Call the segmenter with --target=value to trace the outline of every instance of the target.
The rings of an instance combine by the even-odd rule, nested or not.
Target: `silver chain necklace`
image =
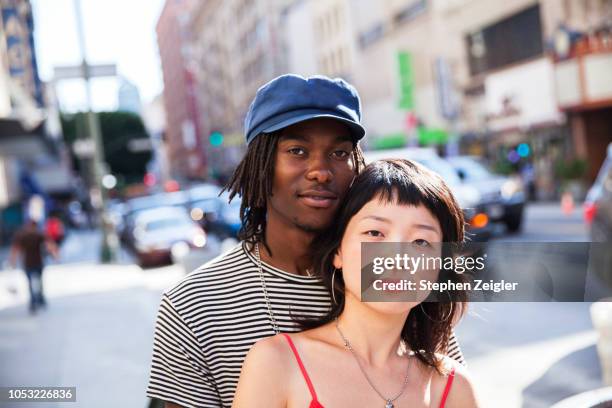
[[[271,323],[275,334],[279,334],[280,332],[276,320],[272,311],[270,298],[269,298],[268,294],[260,256],[259,246],[257,242],[255,245],[255,253],[257,262],[258,270],[266,303]],[[309,277],[312,276],[308,268],[306,271]]]
[[[393,402],[399,398],[404,392],[407,386],[409,379],[409,373],[407,372],[406,376],[403,383],[401,390],[392,398],[388,398],[383,395],[375,386],[365,370],[362,365],[356,353],[348,340],[344,335],[339,327],[337,318],[336,317],[335,325],[338,332],[342,338],[345,346],[351,353],[355,359],[361,371],[369,384],[372,388],[385,402],[385,408],[394,408]]]
[[[273,313],[272,311],[271,304],[268,294],[263,271],[262,264],[260,257],[259,246],[257,242],[255,245],[255,253],[257,261],[258,269],[265,299],[270,319],[275,334],[279,334],[280,332]]]

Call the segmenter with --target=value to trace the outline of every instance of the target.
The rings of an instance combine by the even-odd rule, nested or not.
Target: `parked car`
[[[226,238],[236,238],[241,227],[240,210],[241,201],[237,196],[229,204],[229,193],[225,192],[220,196],[216,195],[194,201],[190,204],[191,208],[191,217],[198,222],[208,233],[216,236],[222,240]]]
[[[491,223],[489,221],[490,217],[488,213],[489,209],[481,200],[481,196],[477,188],[470,183],[466,183],[462,182],[455,170],[447,161],[438,156],[434,149],[427,148],[402,148],[398,149],[394,149],[375,151],[368,151],[364,152],[367,163],[377,160],[393,158],[409,159],[419,163],[439,174],[449,186],[456,198],[464,213],[464,216],[468,226],[466,233],[468,238],[473,241],[486,241],[491,237],[493,230]]]
[[[519,177],[513,178],[494,174],[487,169],[477,158],[470,156],[459,156],[448,158],[449,163],[453,166],[462,182],[471,186],[477,189],[480,196],[480,205],[487,207],[487,212],[492,222],[504,222],[509,232],[516,232],[520,230],[522,223],[526,196],[523,185]]]
[[[593,242],[608,242],[612,241],[612,143],[608,146],[607,153],[607,157],[604,162],[593,185],[589,190],[585,199],[584,206],[584,218],[590,229],[590,237]]]
[[[586,197],[584,204],[584,217],[587,224],[590,228],[590,238],[592,242],[590,263],[593,269],[600,278],[602,287],[612,288],[612,251],[610,251],[612,240],[612,143],[610,143],[607,150],[607,157],[604,162],[593,185],[590,189]]]
[[[130,199],[125,202],[122,213],[124,217],[119,224],[118,233],[122,242],[127,245],[130,249],[134,250],[134,235],[135,221],[139,214],[145,211],[157,208],[166,207],[173,207],[185,210],[188,206],[189,202],[189,196],[186,192],[178,191],[180,192],[160,193]]]
[[[189,251],[190,248],[203,248],[206,243],[206,234],[202,228],[190,218],[185,209],[176,207],[159,207],[139,212],[134,221],[134,244],[135,254],[141,266],[148,266],[171,261],[173,255],[177,256],[179,252]]]

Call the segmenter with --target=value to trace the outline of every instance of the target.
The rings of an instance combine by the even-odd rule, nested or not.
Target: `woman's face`
[[[441,246],[432,244],[441,242],[443,236],[439,221],[424,205],[413,206],[396,204],[392,201],[386,203],[376,197],[370,201],[356,214],[352,217],[344,233],[339,250],[334,258],[334,267],[342,270],[345,286],[345,294],[347,298],[352,297],[358,301],[361,301],[361,242],[380,242],[409,243],[416,248],[423,248],[424,251],[435,252],[434,256],[439,256]],[[380,312],[389,313],[405,313],[421,302],[415,301],[410,302],[404,301],[388,302],[373,302],[363,303]],[[392,299],[393,293],[385,293],[385,299]],[[405,294],[398,293],[394,294],[405,301]],[[427,294],[419,293],[419,297],[423,299]]]

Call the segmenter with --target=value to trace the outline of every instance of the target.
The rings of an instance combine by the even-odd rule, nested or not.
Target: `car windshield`
[[[162,229],[171,228],[178,228],[187,226],[190,224],[190,220],[186,218],[180,217],[174,217],[170,218],[165,218],[151,221],[147,222],[144,229],[148,232]]]
[[[487,169],[487,168],[480,163],[474,160],[470,159],[459,159],[451,161],[452,165],[458,170],[462,171],[465,176],[465,179],[470,181],[481,180],[486,179],[491,177],[491,173]]]
[[[452,185],[460,184],[461,182],[454,168],[447,162],[441,159],[433,158],[426,158],[422,159],[420,158],[415,160],[431,170],[437,173],[448,183]]]

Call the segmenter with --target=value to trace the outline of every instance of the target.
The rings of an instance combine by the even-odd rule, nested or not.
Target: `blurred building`
[[[61,205],[61,201],[68,198],[72,193],[70,165],[68,155],[61,142],[61,129],[59,125],[57,102],[51,88],[40,82],[38,75],[33,36],[34,25],[30,3],[25,0],[0,0],[0,245],[5,243],[26,217],[25,210],[28,200],[35,195],[44,198],[47,212]]]
[[[163,98],[166,115],[166,138],[171,172],[172,176],[180,180],[191,179],[200,179],[206,177],[206,162],[198,107],[196,93],[196,85],[194,77],[193,68],[190,64],[190,42],[194,35],[189,26],[190,16],[198,6],[210,3],[191,0],[166,0],[165,4],[158,21],[156,29],[164,82],[164,91]]]
[[[142,106],[141,101],[140,94],[137,86],[122,76],[119,80],[120,83],[117,96],[118,102],[118,110],[131,112],[140,115],[142,110]]]
[[[609,30],[609,1],[508,0],[503,2],[480,0],[384,0],[380,1],[354,0],[348,7],[355,43],[352,68],[344,74],[353,79],[363,99],[364,122],[368,131],[368,148],[385,148],[404,145],[435,145],[443,153],[455,154],[459,152],[487,157],[499,170],[520,172],[527,168],[534,173],[541,198],[553,198],[558,191],[557,166],[575,156],[576,144],[600,146],[609,143],[609,123],[603,110],[598,121],[591,118],[598,113],[576,114],[571,112],[584,109],[583,105],[562,108],[558,102],[559,84],[568,84],[558,80],[558,69],[551,55],[551,42],[557,27],[570,22],[571,14],[591,23],[599,16],[599,30]],[[585,147],[582,156],[598,163],[592,167],[598,168],[602,160],[591,155]],[[314,16],[316,1],[310,1],[309,15]],[[327,30],[324,25],[313,30],[323,35]],[[606,82],[602,77],[592,77],[594,83]],[[584,136],[576,137],[576,130],[582,127]],[[566,113],[579,118],[569,121]],[[322,46],[315,40],[314,51]],[[604,65],[601,55],[594,59]],[[320,63],[316,69],[326,69]],[[586,121],[580,119],[590,115]]]
[[[547,3],[546,14],[551,17],[545,31],[549,42],[554,69],[556,97],[559,108],[568,115],[573,137],[573,145],[576,155],[589,163],[587,178],[593,181],[605,157],[608,144],[612,142],[612,0],[587,0],[579,2],[565,0],[561,5],[552,2]]]
[[[242,156],[244,141],[242,132],[244,117],[258,88],[279,74],[287,72],[287,53],[283,27],[283,15],[291,0],[218,0],[198,3],[192,14],[191,27],[193,38],[191,54],[197,85],[198,105],[211,177],[223,180],[231,173]]]
[[[163,99],[163,94],[160,94],[142,108],[142,118],[148,134],[151,139],[153,148],[153,158],[150,163],[148,171],[152,173],[163,186],[170,178],[170,169],[168,157],[168,149],[166,141],[166,116]]]
[[[295,2],[288,7],[284,16],[284,24],[287,48],[288,71],[305,76],[323,74],[332,77],[342,77],[351,83],[354,79],[354,69],[356,57],[357,45],[351,10],[353,2],[346,0],[303,0]]]

